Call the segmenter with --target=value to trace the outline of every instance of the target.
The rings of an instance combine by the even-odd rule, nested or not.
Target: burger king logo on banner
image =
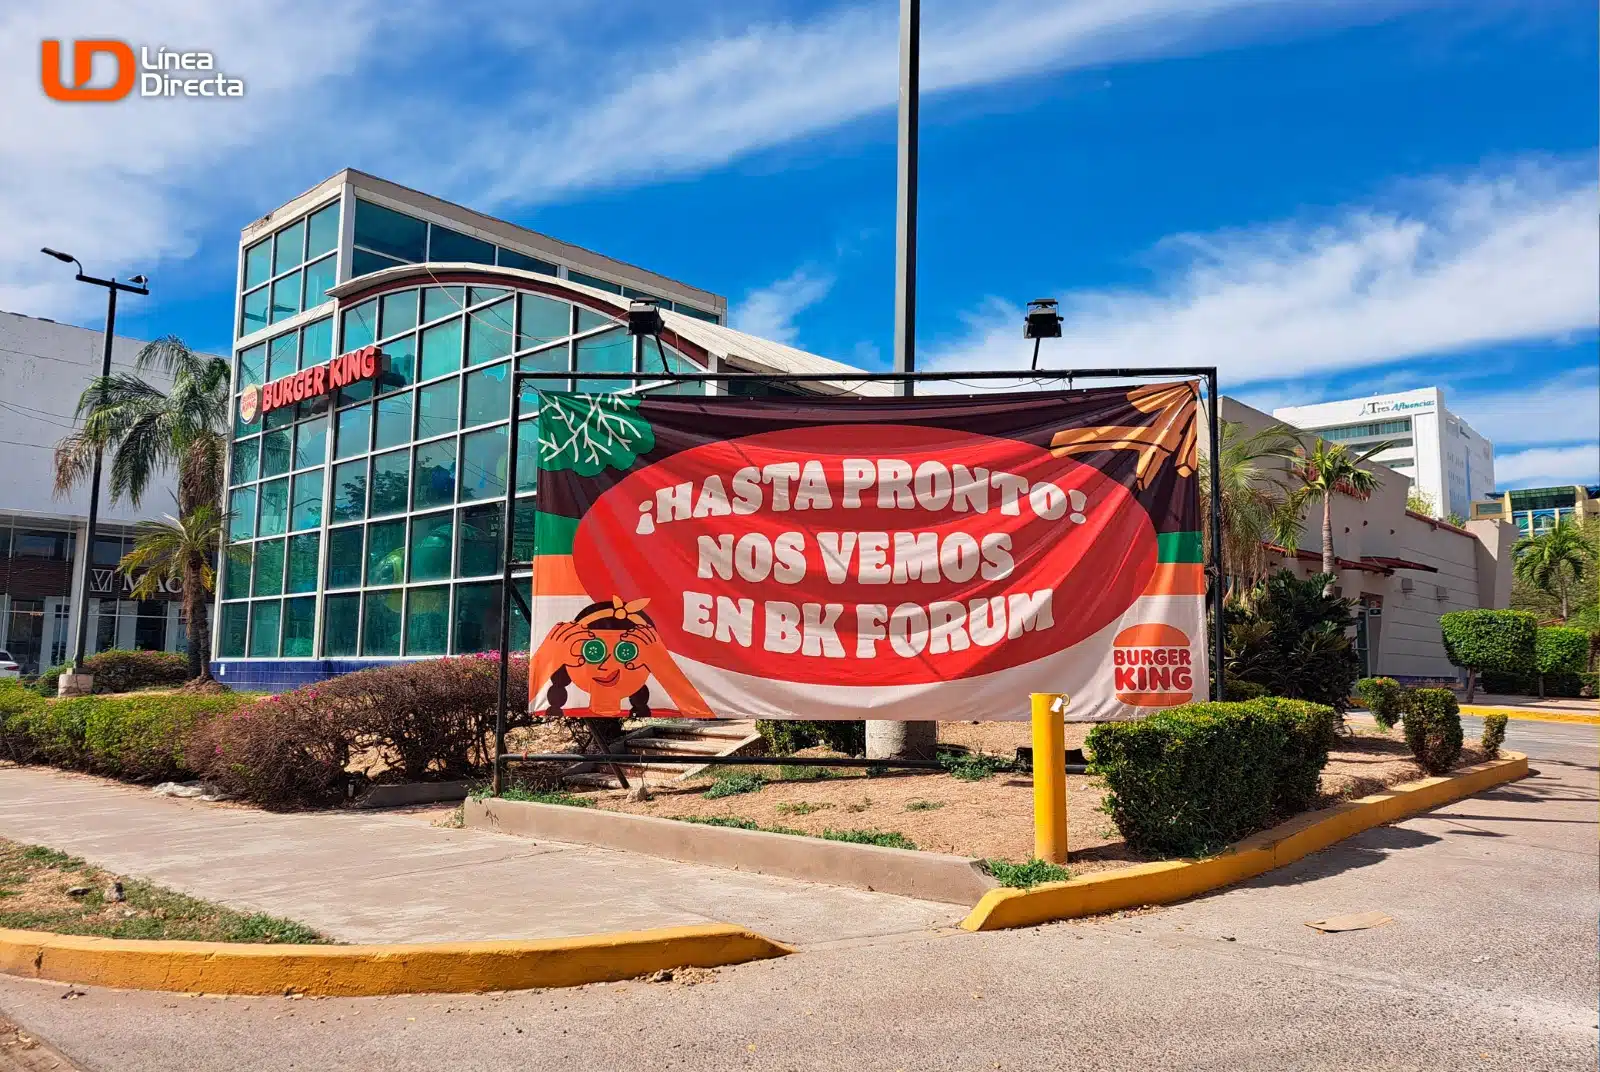
[[[259,413],[261,393],[259,386],[252,385],[245,388],[240,397],[239,404],[240,421],[247,424],[253,422]]]
[[[1164,708],[1188,703],[1194,696],[1194,669],[1189,635],[1168,624],[1151,623],[1133,626],[1120,631],[1113,641],[1113,669],[1116,698],[1123,703],[1138,707]]]

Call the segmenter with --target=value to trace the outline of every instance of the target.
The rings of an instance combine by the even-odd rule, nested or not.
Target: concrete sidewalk
[[[955,924],[964,912],[955,906],[669,861],[589,847],[432,826],[419,816],[345,811],[286,814],[154,796],[146,789],[35,767],[0,767],[0,836],[68,851],[109,869],[240,909],[290,917],[343,941],[369,943],[552,937],[712,922],[738,923],[786,943],[805,944],[921,931]]]

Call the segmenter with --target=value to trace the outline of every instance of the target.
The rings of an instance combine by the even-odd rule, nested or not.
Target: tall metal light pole
[[[103,449],[97,447],[93,464],[85,540],[86,546],[80,549],[74,587],[78,590],[81,605],[77,607],[77,625],[73,649],[73,676],[82,676],[88,616],[88,568],[93,555],[98,516],[98,503],[102,471]],[[102,287],[107,290],[108,302],[102,350],[101,382],[110,375],[118,291],[148,295],[147,280],[143,275],[134,275],[128,283],[86,275],[80,262],[72,255],[45,247],[42,252],[60,261],[77,265],[76,281]]]
[[[917,212],[920,0],[900,0],[899,44],[900,74],[899,86],[894,371],[908,373],[915,372],[916,250]],[[866,721],[866,748],[869,759],[933,759],[937,749],[937,721]],[[914,394],[914,381],[906,379],[896,382],[897,392],[905,397]]]
[[[900,0],[899,43],[899,85],[894,366],[896,372],[915,372],[916,247],[917,217],[920,0]],[[911,395],[914,389],[913,381],[903,380],[896,385],[902,395]]]

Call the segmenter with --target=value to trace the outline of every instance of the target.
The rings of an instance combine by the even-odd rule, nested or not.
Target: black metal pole
[[[78,587],[80,604],[77,608],[77,622],[73,650],[73,674],[82,674],[86,642],[89,599],[88,584],[98,518],[98,504],[102,474],[103,447],[97,447],[93,463],[84,548],[79,550]],[[108,302],[102,350],[101,389],[101,404],[105,403],[105,380],[110,376],[118,289],[114,284],[107,288]]]
[[[900,0],[900,72],[898,126],[895,318],[894,352],[893,361],[896,372],[909,373],[915,369],[916,260],[918,168],[920,0]],[[901,380],[899,394],[913,395],[911,380]]]
[[[492,793],[498,797],[503,791],[503,772],[508,713],[509,668],[516,513],[517,467],[519,448],[519,417],[521,386],[521,376],[514,374],[511,379],[507,466],[507,490],[503,516],[501,616],[499,642],[499,661],[495,734],[495,751],[492,775]]]
[[[1207,374],[1210,415],[1208,435],[1209,453],[1212,570],[1209,579],[1211,584],[1213,624],[1212,639],[1215,691],[1214,700],[1226,700],[1224,680],[1224,659],[1225,653],[1222,542],[1222,514],[1220,480],[1220,402],[1217,371],[1213,367]]]

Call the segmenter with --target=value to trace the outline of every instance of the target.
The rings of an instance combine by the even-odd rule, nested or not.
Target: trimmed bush
[[[766,741],[770,753],[776,755],[788,755],[810,747],[823,745],[836,752],[851,756],[863,756],[866,749],[865,721],[805,720],[757,720],[757,730]]]
[[[1498,758],[1500,750],[1505,738],[1508,721],[1508,716],[1502,713],[1486,715],[1484,719],[1484,726],[1481,739],[1481,748],[1486,758],[1491,759]]]
[[[1418,763],[1429,773],[1441,774],[1449,770],[1459,758],[1463,742],[1463,733],[1456,696],[1450,689],[1423,688],[1410,690],[1406,693],[1403,720],[1406,741]]]
[[[1506,610],[1470,610],[1450,612],[1441,616],[1440,623],[1446,654],[1451,664],[1469,670],[1468,700],[1475,694],[1478,674],[1525,676],[1535,671],[1537,620],[1532,613]]]
[[[1382,729],[1388,730],[1393,728],[1402,713],[1403,697],[1404,690],[1396,679],[1385,677],[1363,678],[1357,682],[1355,688],[1356,695],[1367,708]]]
[[[186,759],[194,733],[205,721],[244,705],[245,699],[229,695],[195,695],[183,694],[107,697],[93,696],[49,701],[14,688],[0,691],[0,735],[8,757],[20,762],[37,762],[139,781],[169,780],[191,776],[196,769]]]
[[[366,774],[346,772],[353,756],[388,767],[381,777],[409,781],[462,778],[481,773],[491,764],[491,742],[497,698],[498,656],[477,655],[397,664],[347,674],[252,703],[206,724],[196,735],[189,758],[199,771],[228,791],[269,809],[330,805],[345,799]],[[514,657],[510,665],[510,695],[527,696],[528,660]],[[530,720],[519,704],[512,707],[509,726],[527,725]]]
[[[1253,701],[1191,704],[1135,721],[1096,724],[1086,740],[1094,761],[1091,770],[1103,779],[1108,790],[1104,806],[1130,846],[1140,852],[1166,856],[1208,855],[1315,800],[1318,779],[1339,717],[1330,706],[1272,698]]]
[[[1245,701],[1267,697],[1272,694],[1270,688],[1252,681],[1231,678],[1225,676],[1226,697],[1228,701]]]
[[[179,686],[189,680],[187,657],[181,654],[161,651],[111,649],[88,657],[84,661],[85,671],[94,676],[94,690],[96,694],[120,693],[146,688]],[[36,679],[34,687],[39,694],[49,697],[56,697],[59,675],[72,669],[70,663],[49,668]]]

